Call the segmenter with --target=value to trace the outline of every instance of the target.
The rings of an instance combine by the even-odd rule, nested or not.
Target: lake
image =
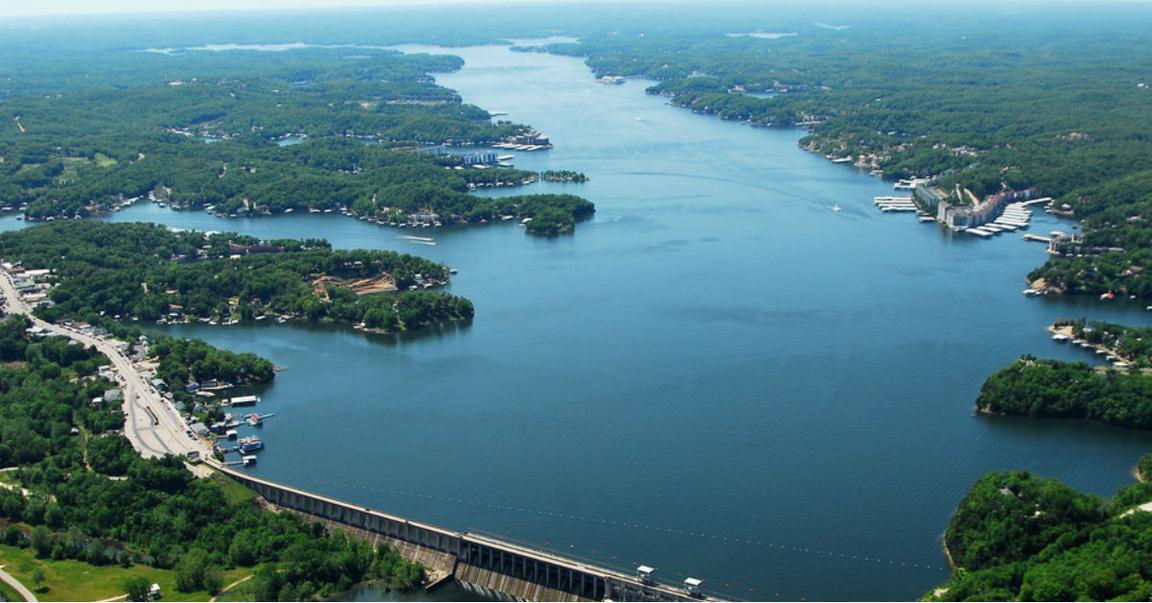
[[[543,183],[503,193],[567,191],[592,199],[599,211],[570,236],[534,239],[512,223],[421,231],[439,244],[416,245],[405,233],[330,214],[228,220],[141,204],[109,217],[114,221],[153,221],[183,228],[238,231],[262,237],[326,237],[339,247],[397,248],[458,267],[450,290],[477,303],[473,323],[399,336],[370,336],[347,329],[257,323],[229,328],[192,325],[170,329],[232,349],[260,354],[287,368],[263,394],[268,420],[257,474],[422,521],[492,534],[628,570],[643,562],[672,582],[694,575],[723,595],[756,599],[913,599],[948,578],[940,540],[952,511],[973,481],[991,469],[1025,468],[1107,496],[1129,481],[1137,456],[1152,448],[1151,435],[1082,423],[970,416],[984,377],[1023,354],[1092,361],[1087,352],[1051,342],[1043,326],[1055,318],[1081,316],[1150,325],[1152,314],[1131,303],[1025,298],[1023,276],[1045,259],[1044,247],[1008,233],[987,241],[943,233],[938,226],[875,210],[872,197],[891,193],[891,185],[798,148],[801,131],[755,129],[678,109],[644,93],[645,81],[605,86],[579,60],[487,46],[455,49],[403,47],[406,51],[450,52],[466,58],[464,70],[436,78],[472,103],[541,129],[557,147],[549,152],[514,153],[517,168],[581,170],[592,179],[584,184]],[[1031,233],[1069,226],[1037,211]]]

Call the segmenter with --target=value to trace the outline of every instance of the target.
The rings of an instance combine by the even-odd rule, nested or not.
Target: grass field
[[[0,582],[0,592],[4,597],[6,601],[23,601],[23,599],[18,595],[16,591],[3,582]]]
[[[124,594],[121,584],[125,579],[135,576],[143,576],[150,582],[159,584],[166,600],[191,601],[208,601],[210,596],[208,592],[178,593],[175,588],[174,572],[141,565],[124,568],[117,566],[96,566],[73,560],[56,561],[48,559],[37,559],[30,549],[0,545],[0,564],[4,565],[6,570],[22,582],[30,589],[35,590],[32,576],[35,568],[40,567],[44,574],[48,588],[46,592],[36,592],[40,601],[97,601],[116,597]],[[253,573],[253,568],[239,568],[224,572],[225,584]]]
[[[257,496],[255,492],[232,479],[220,474],[216,473],[210,478],[220,486],[230,504],[234,505],[243,502],[255,499]]]

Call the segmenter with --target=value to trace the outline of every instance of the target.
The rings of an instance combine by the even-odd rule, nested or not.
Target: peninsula
[[[407,254],[382,251],[336,251],[324,240],[261,241],[240,235],[173,231],[153,224],[64,221],[0,235],[0,256],[11,264],[20,264],[23,275],[35,269],[26,286],[40,290],[40,299],[46,302],[37,313],[48,320],[71,318],[99,324],[110,319],[134,321],[231,323],[269,317],[339,323],[384,331],[410,330],[437,323],[472,318],[474,310],[470,300],[433,290],[448,284],[449,267]]]

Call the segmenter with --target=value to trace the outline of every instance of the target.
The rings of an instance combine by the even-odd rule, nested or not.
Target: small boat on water
[[[835,212],[839,213],[843,211],[841,207],[837,204],[833,204],[832,209]]]
[[[1051,339],[1058,343],[1064,343],[1070,340],[1071,336],[1061,333],[1056,334],[1052,335]]]

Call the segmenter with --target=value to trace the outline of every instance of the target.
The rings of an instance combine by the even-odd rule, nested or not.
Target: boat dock
[[[874,198],[874,204],[883,212],[914,212],[918,209],[912,197],[910,196],[878,196]]]
[[[1042,198],[1037,200],[1014,202],[1007,205],[998,217],[991,221],[978,226],[970,227],[963,231],[983,238],[989,238],[1005,232],[1012,232],[1029,228],[1032,211],[1027,207],[1038,202],[1045,202]],[[1024,240],[1042,240],[1033,235],[1025,235]],[[1048,238],[1042,241],[1048,242]]]
[[[1093,352],[1097,355],[1102,356],[1116,369],[1126,369],[1131,366],[1132,360],[1122,356],[1115,350],[1103,344],[1092,343],[1076,336],[1072,325],[1058,322],[1048,326],[1047,330],[1052,334],[1051,340],[1057,343],[1065,343],[1070,342],[1087,351]],[[1102,370],[1107,367],[1097,367]]]

